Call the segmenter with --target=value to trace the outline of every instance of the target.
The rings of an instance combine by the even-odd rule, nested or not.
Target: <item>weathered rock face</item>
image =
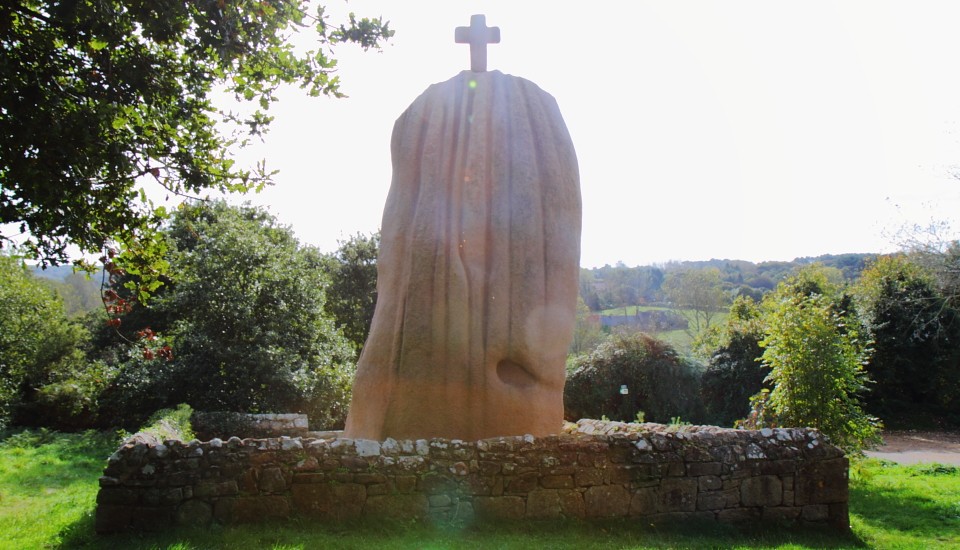
[[[393,180],[383,217],[381,249],[378,261],[378,305],[359,365],[345,435],[368,439],[442,437],[475,440],[494,436],[555,433],[562,427],[564,360],[572,335],[578,286],[581,210],[578,169],[574,149],[555,100],[529,81],[497,72],[464,72],[448,81],[429,87],[397,121],[392,138]]]

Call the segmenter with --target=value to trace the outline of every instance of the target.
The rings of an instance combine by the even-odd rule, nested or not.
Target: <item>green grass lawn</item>
[[[687,524],[670,528],[632,521],[542,523],[534,522],[493,527],[383,523],[344,525],[318,524],[300,519],[279,523],[163,533],[138,533],[101,537],[93,533],[93,513],[99,475],[105,459],[115,446],[116,436],[100,434],[66,434],[23,432],[0,442],[0,548],[149,548],[177,550],[209,548],[267,548],[279,550],[322,548],[827,548],[960,548],[960,469],[943,466],[900,466],[872,459],[856,463],[851,471],[851,533],[846,535],[822,531],[800,531],[778,527],[741,529],[715,524]]]
[[[690,334],[687,330],[680,329],[653,333],[650,334],[659,339],[668,343],[681,353],[690,353],[693,340]],[[631,316],[636,315],[637,311],[676,311],[688,319],[692,319],[693,314],[693,310],[676,310],[667,307],[653,306],[629,306],[625,308],[622,307],[604,310],[598,313],[607,316]],[[717,312],[711,321],[711,326],[718,326],[724,323],[729,314],[726,310],[721,312]]]

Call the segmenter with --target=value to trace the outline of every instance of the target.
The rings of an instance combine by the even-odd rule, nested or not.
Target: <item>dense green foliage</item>
[[[325,304],[325,310],[343,333],[354,345],[359,352],[363,347],[369,331],[375,308],[377,296],[377,263],[380,241],[380,233],[367,236],[358,234],[340,243],[337,251],[325,257],[323,267],[329,279]]]
[[[332,427],[344,422],[355,353],[324,312],[326,279],[321,268],[323,258],[315,249],[299,245],[289,229],[277,225],[276,220],[261,209],[229,206],[221,202],[187,206],[177,211],[167,232],[170,267],[178,278],[164,287],[149,307],[136,306],[118,319],[121,333],[134,344],[122,342],[104,352],[104,359],[115,363],[119,371],[104,396],[103,413],[107,418],[122,418],[138,423],[155,410],[184,402],[199,410],[221,410],[241,412],[305,412],[317,427]]]
[[[762,321],[760,308],[751,298],[737,297],[730,308],[730,313],[723,325],[713,327],[698,344],[709,358],[701,379],[701,394],[706,411],[708,422],[722,426],[733,426],[736,421],[744,418],[750,413],[750,398],[764,389],[767,372],[762,366],[760,360],[763,350],[760,344],[765,335],[765,327]]]
[[[298,0],[162,0],[16,0],[0,5],[0,197],[0,223],[15,224],[34,258],[56,263],[66,261],[70,243],[87,252],[98,252],[111,241],[126,249],[128,263],[139,265],[147,283],[164,271],[155,230],[169,212],[153,204],[138,186],[153,185],[172,194],[200,194],[206,191],[244,192],[269,183],[271,175],[262,168],[237,167],[230,153],[232,144],[264,133],[272,118],[265,114],[281,84],[297,84],[311,95],[340,95],[330,46],[348,41],[373,49],[392,34],[385,23],[353,16],[340,25],[327,22],[322,6],[313,14]],[[254,102],[249,116],[222,113],[211,97],[216,89],[225,89],[242,102]],[[299,52],[290,38],[302,29],[315,28],[316,50]],[[217,121],[227,123],[226,129],[218,132]],[[12,236],[0,233],[0,244]]]
[[[960,315],[938,290],[936,280],[928,270],[904,257],[896,256],[880,259],[864,272],[855,289],[860,315],[873,338],[873,352],[867,368],[873,383],[866,399],[868,410],[880,416],[897,418],[902,415],[932,414],[939,417],[960,415],[957,411],[960,404]]]
[[[678,417],[688,421],[698,421],[703,418],[702,407],[698,398],[698,377],[694,365],[679,355],[669,345],[641,333],[621,333],[610,336],[590,354],[575,359],[564,390],[565,419],[573,421],[583,418],[598,418],[605,416],[613,420],[634,421],[641,411],[647,421],[667,423]],[[625,384],[628,394],[621,394],[621,388]]]
[[[760,344],[763,348],[763,364],[771,369],[768,380],[774,389],[755,401],[755,423],[818,428],[846,451],[855,452],[879,442],[879,422],[863,412],[860,400],[867,379],[863,366],[868,355],[868,343],[859,329],[855,315],[843,307],[848,301],[847,297],[830,284],[821,269],[806,269],[784,283],[765,300],[766,337]]]
[[[100,364],[88,365],[83,351],[88,335],[82,326],[67,319],[62,302],[45,284],[36,278],[14,257],[0,255],[0,429],[11,420],[20,425],[69,425],[72,419],[93,409],[98,387]]]

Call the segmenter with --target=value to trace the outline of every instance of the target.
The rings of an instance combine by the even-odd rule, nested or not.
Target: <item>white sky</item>
[[[529,79],[556,97],[578,153],[583,201],[582,266],[591,267],[622,261],[630,265],[701,259],[785,260],[828,253],[892,251],[891,234],[905,223],[954,222],[960,201],[960,182],[950,174],[960,170],[960,1],[601,1],[571,3],[538,1],[450,1],[326,0],[331,15],[350,10],[361,16],[383,16],[397,32],[382,52],[363,53],[351,45],[336,48],[346,99],[308,98],[298,90],[285,91],[271,112],[276,118],[265,143],[241,153],[245,162],[266,158],[268,168],[279,169],[276,186],[244,200],[266,205],[304,241],[329,252],[351,234],[378,230],[391,175],[389,140],[395,119],[428,85],[448,79],[469,66],[469,46],[453,43],[454,27],[468,25],[471,13],[485,13],[488,25],[501,27],[501,43],[488,48],[489,68]]]

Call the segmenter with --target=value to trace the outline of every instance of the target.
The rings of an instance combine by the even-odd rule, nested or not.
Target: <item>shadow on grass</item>
[[[579,549],[634,548],[676,548],[680,549],[721,548],[860,548],[866,546],[853,535],[818,529],[802,529],[773,525],[760,529],[692,521],[679,525],[654,525],[641,520],[569,521],[533,521],[477,525],[369,521],[332,524],[297,518],[286,521],[228,527],[216,526],[204,530],[181,529],[155,533],[133,532],[107,536],[96,535],[93,531],[93,519],[88,517],[66,528],[61,548],[150,548],[176,550],[216,548],[270,548],[280,550],[323,548],[458,548],[575,548]]]
[[[960,537],[960,500],[940,501],[922,493],[923,487],[886,486],[867,480],[851,483],[850,491],[851,509],[855,509],[857,517],[865,524],[878,530],[931,539],[940,539],[951,536],[955,538]],[[922,470],[914,466],[915,475],[931,476],[944,475],[956,477],[960,475],[955,467],[933,465]]]

